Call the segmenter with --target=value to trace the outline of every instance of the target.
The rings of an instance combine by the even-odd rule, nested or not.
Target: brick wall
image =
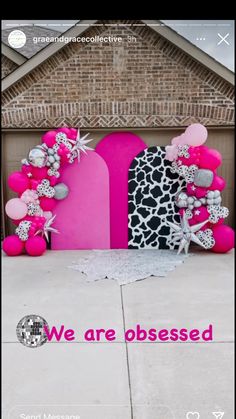
[[[65,125],[87,127],[149,127],[186,125],[193,122],[200,122],[206,125],[234,125],[234,89],[230,84],[194,60],[148,27],[136,26],[107,27],[101,26],[91,28],[86,31],[86,36],[103,35],[112,35],[121,36],[124,41],[120,44],[90,44],[70,43],[6,91],[3,95],[3,127],[34,127],[45,128]],[[128,36],[134,36],[136,41],[128,42]]]
[[[3,78],[5,77],[18,67],[15,63],[2,54],[1,59],[1,78]]]

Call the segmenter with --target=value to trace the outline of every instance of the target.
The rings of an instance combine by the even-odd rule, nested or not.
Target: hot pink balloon
[[[63,144],[61,144],[59,149],[58,150],[58,154],[61,158],[61,163],[65,163],[68,162],[71,155],[71,153],[69,149]]]
[[[43,216],[38,216],[36,217],[35,218],[35,223],[40,227],[44,226],[45,222],[46,222],[46,218]]]
[[[43,210],[44,211],[52,211],[54,208],[56,204],[56,200],[53,198],[44,197],[40,198],[40,206]]]
[[[198,187],[193,184],[195,183],[188,183],[187,186],[187,191],[188,195],[196,196],[199,199],[205,197],[207,193],[208,189],[206,188]]]
[[[207,223],[201,227],[200,230],[203,231],[207,229],[211,228],[211,224],[209,223]]]
[[[22,170],[22,174],[23,173],[29,177],[30,177],[32,173],[32,167],[34,166],[23,164],[21,170]],[[29,174],[30,176],[28,176]]]
[[[225,188],[226,184],[226,181],[221,176],[215,175],[214,176],[213,181],[211,185],[208,189],[211,190],[217,190],[221,191]]]
[[[47,167],[37,168],[39,167],[32,167],[31,171],[33,176],[33,178],[38,179],[43,179],[47,177],[47,173],[48,169]]]
[[[196,223],[200,223],[208,219],[209,218],[209,214],[206,207],[204,206],[202,206],[193,210],[193,216],[194,220]]]
[[[76,139],[78,130],[74,128],[70,128],[70,137],[68,138],[75,139]]]
[[[25,190],[29,188],[29,177],[25,174],[21,172],[14,172],[12,173],[11,173],[8,179],[8,184],[11,189],[15,192],[19,193],[23,193]]]
[[[21,199],[17,198],[13,198],[7,202],[5,207],[6,213],[8,216],[10,218],[14,220],[18,220],[26,216],[27,214],[27,206]]]
[[[49,176],[50,185],[53,186],[54,186],[59,182],[59,178],[58,178],[55,176]]]
[[[182,162],[183,165],[191,166],[189,165],[196,164],[197,166],[199,165],[200,157],[200,151],[199,147],[194,147],[190,146],[188,150],[189,156],[189,158],[181,157],[177,158]]]
[[[199,199],[205,197],[207,193],[208,189],[206,188],[200,187],[196,187],[195,194],[195,196]]]
[[[30,221],[32,222],[34,220],[35,216],[31,216],[27,215],[21,219],[17,220],[12,220],[13,224],[18,226],[19,225],[21,221]]]
[[[45,239],[37,235],[32,237],[31,237],[26,241],[25,246],[26,252],[31,256],[40,256],[45,252],[46,248],[46,243]]]
[[[71,130],[72,129],[65,127],[61,127],[63,128],[58,128],[57,130],[57,134],[58,132],[62,132],[66,134],[68,138],[70,138]]]
[[[213,170],[215,170],[222,162],[222,157],[220,153],[216,150],[215,149],[211,149],[205,146],[204,146],[202,147],[201,148],[201,152],[200,156],[199,167],[202,168]]]
[[[217,223],[210,223],[210,227],[212,230],[212,228],[217,226],[220,225],[224,224],[225,220],[225,218],[220,218]]]
[[[213,236],[215,240],[215,244],[213,248],[211,249],[213,252],[220,253],[225,253],[229,251],[233,248],[234,248],[235,238],[235,234],[233,229],[226,225],[220,225],[212,228],[213,234]]]
[[[42,142],[46,144],[49,148],[52,148],[53,146],[56,142],[56,136],[57,132],[55,131],[49,131],[43,135],[42,138]]]
[[[20,238],[16,235],[12,235],[7,237],[3,240],[2,248],[3,246],[3,251],[9,256],[17,256],[23,253],[24,248],[25,246],[24,242],[20,240]]]
[[[32,189],[36,190],[38,185],[41,183],[40,180],[32,179],[30,181],[31,190]]]

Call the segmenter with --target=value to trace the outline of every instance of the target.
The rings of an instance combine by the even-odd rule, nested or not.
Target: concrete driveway
[[[150,277],[142,281],[120,287],[115,281],[104,280],[93,283],[87,283],[83,274],[67,268],[76,257],[77,251],[48,251],[44,257],[32,258],[25,256],[14,258],[3,256],[3,322],[2,329],[3,351],[3,419],[10,419],[193,419],[214,419],[214,412],[223,411],[225,419],[233,419],[233,261],[233,252],[221,255],[200,251],[191,256],[165,278]],[[72,342],[48,343],[37,349],[26,348],[17,341],[15,330],[19,319],[28,314],[38,314],[44,317],[50,325],[64,325],[77,331],[77,340]],[[144,328],[205,328],[211,323],[214,329],[214,342],[180,343],[125,343],[124,330],[139,324]],[[115,329],[117,338],[114,342],[85,343],[82,332],[89,328]]]

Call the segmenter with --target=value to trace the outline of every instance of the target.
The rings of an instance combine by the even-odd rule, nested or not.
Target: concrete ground
[[[120,287],[115,281],[105,280],[87,284],[84,275],[67,268],[76,258],[77,251],[49,251],[44,257],[32,258],[25,256],[14,258],[3,256],[3,323],[2,327],[3,349],[3,419],[186,419],[208,419],[216,417],[211,412],[223,411],[225,419],[233,419],[233,253],[221,255],[200,251],[187,259],[165,278],[151,277],[141,281]],[[26,348],[17,341],[15,330],[19,320],[26,314],[38,314],[44,317],[50,325],[64,326],[76,330],[77,337],[75,342],[48,343],[37,349]],[[138,323],[144,328],[206,328],[211,322],[214,332],[214,341],[210,343],[124,343],[124,329],[132,328]],[[84,343],[82,334],[88,328],[116,329],[116,342]]]

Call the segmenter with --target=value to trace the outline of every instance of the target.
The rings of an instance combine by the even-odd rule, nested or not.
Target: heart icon
[[[199,419],[200,417],[200,416],[199,412],[188,412],[186,415],[186,419]]]

